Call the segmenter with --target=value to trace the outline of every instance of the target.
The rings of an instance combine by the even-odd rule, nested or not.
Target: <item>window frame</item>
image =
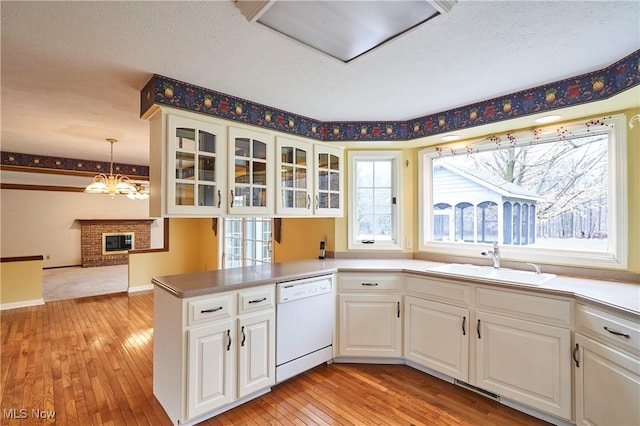
[[[599,134],[608,134],[608,184],[609,210],[608,224],[610,248],[608,252],[592,252],[563,249],[535,248],[523,246],[500,245],[502,258],[509,261],[530,262],[593,268],[627,269],[628,261],[628,223],[627,144],[626,115],[618,114],[603,119],[566,122],[557,125],[536,128],[538,142],[551,142],[558,139],[558,128],[571,132],[573,137],[578,137]],[[496,143],[492,140],[484,139],[428,147],[418,151],[418,214],[418,251],[448,255],[481,258],[480,252],[485,248],[484,244],[476,244],[435,241],[431,238],[433,219],[431,206],[433,197],[431,178],[433,171],[433,159],[438,158],[442,152],[447,152],[452,149],[462,153],[470,143],[475,148],[487,147]],[[508,134],[517,138],[519,146],[535,139],[530,130]],[[598,127],[592,123],[604,124]]]
[[[402,218],[400,212],[400,207],[402,203],[401,190],[401,173],[402,151],[398,150],[382,150],[378,151],[348,151],[348,185],[349,189],[348,194],[348,249],[365,250],[402,250]],[[359,161],[391,161],[391,189],[392,197],[395,197],[395,204],[391,204],[391,240],[387,241],[383,240],[378,240],[372,244],[368,244],[356,239],[357,227],[357,210],[356,206],[357,180],[355,176],[356,164]]]
[[[230,216],[222,218],[221,237],[219,240],[220,248],[220,261],[221,269],[226,269],[265,264],[271,264],[273,261],[273,219],[264,217],[244,217]],[[235,239],[240,241],[241,256],[239,257],[234,254],[229,254],[226,252],[227,230],[227,220],[240,221],[241,237]],[[260,242],[266,243],[269,254],[269,262],[253,257],[247,257],[247,252],[246,247],[247,241]],[[270,236],[268,241],[258,238],[257,231],[256,221],[270,222]],[[228,255],[240,260],[241,266],[228,266],[226,260],[227,255]],[[247,238],[247,234],[246,230],[247,222],[253,222],[255,238]],[[247,265],[248,260],[253,265]]]

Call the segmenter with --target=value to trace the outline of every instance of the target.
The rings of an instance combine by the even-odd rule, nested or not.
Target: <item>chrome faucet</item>
[[[500,268],[500,251],[498,246],[498,242],[494,242],[492,251],[484,251],[480,253],[484,256],[486,256],[491,255],[492,257],[493,262],[493,266],[496,270]]]

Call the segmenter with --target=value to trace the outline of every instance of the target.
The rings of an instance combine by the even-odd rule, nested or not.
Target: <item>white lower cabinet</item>
[[[476,352],[476,386],[520,403],[564,419],[571,419],[572,410],[571,395],[571,370],[570,361],[571,333],[568,329],[477,311],[475,316]]]
[[[405,296],[404,355],[406,359],[454,378],[467,382],[469,370],[469,328],[470,318],[468,309],[435,302],[411,296]]]
[[[578,333],[575,340],[577,346],[575,354],[575,366],[576,424],[594,426],[623,425],[640,425],[640,362],[637,358],[616,349],[606,346]]]
[[[640,335],[640,325],[637,319],[621,316],[586,305],[579,305],[577,311],[577,330],[573,352],[573,362],[575,381],[575,400],[576,410],[575,421],[577,425],[599,426],[622,425],[640,425],[640,359],[638,355],[640,351],[639,339]]]
[[[402,333],[402,321],[400,311],[401,296],[393,294],[379,294],[371,295],[350,294],[338,296],[339,313],[338,318],[340,330],[338,356],[375,357],[400,357],[402,353],[401,339]]]
[[[213,295],[180,299],[157,287],[154,291],[154,329],[153,390],[154,394],[174,424],[193,424],[223,411],[238,401],[255,397],[275,384],[275,285],[266,285],[245,290],[224,292]]]
[[[235,401],[235,391],[234,380],[236,376],[236,349],[233,343],[232,331],[234,327],[234,321],[225,321],[188,330],[188,379],[187,398],[188,402],[187,413],[187,418],[193,418]]]
[[[238,396],[242,397],[275,384],[275,313],[272,309],[263,313],[241,316],[238,321],[239,333],[238,337],[239,341],[238,390]]]

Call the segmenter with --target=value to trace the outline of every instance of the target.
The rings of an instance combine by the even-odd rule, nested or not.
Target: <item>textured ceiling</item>
[[[249,23],[231,1],[188,2],[1,2],[1,53],[2,151],[6,151],[107,161],[110,149],[104,139],[111,136],[122,140],[115,148],[115,161],[148,165],[148,123],[139,118],[139,91],[154,73],[324,121],[351,120],[404,120],[469,104],[600,69],[640,49],[640,1],[616,1],[461,1],[448,14],[442,15],[347,64],[305,46],[256,23]]]

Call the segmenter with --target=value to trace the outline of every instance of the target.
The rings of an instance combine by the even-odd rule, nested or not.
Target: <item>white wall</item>
[[[80,226],[76,219],[148,219],[148,201],[132,200],[124,196],[117,196],[113,199],[106,195],[71,192],[1,189],[0,194],[0,256],[5,257],[44,255],[43,267],[73,266],[81,264]],[[2,183],[12,183],[69,186],[80,187],[89,183],[91,178],[84,178],[2,171]],[[163,244],[163,221],[157,218],[151,225],[151,248],[161,248]]]

